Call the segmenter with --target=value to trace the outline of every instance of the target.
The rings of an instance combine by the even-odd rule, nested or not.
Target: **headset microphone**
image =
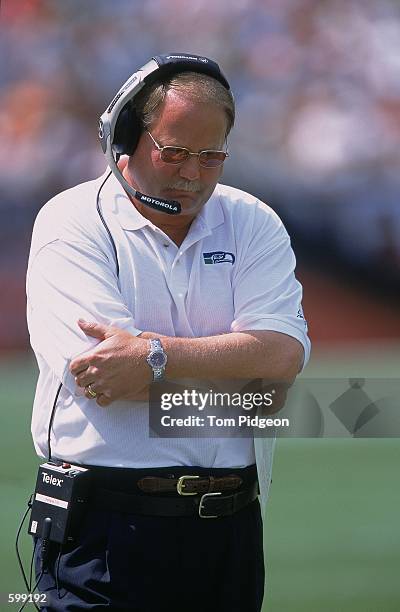
[[[117,93],[99,120],[99,139],[111,171],[127,193],[147,206],[162,212],[173,215],[181,213],[181,206],[179,202],[146,195],[134,189],[126,180],[117,165],[120,155],[130,155],[134,153],[143,128],[136,113],[134,99],[144,86],[166,79],[172,75],[187,71],[192,71],[208,75],[216,79],[229,91],[229,84],[216,62],[206,57],[181,53],[170,53],[172,54],[155,56],[128,79]]]
[[[172,200],[167,200],[157,197],[157,198],[146,195],[134,189],[126,180],[117,165],[119,156],[118,152],[116,160],[113,153],[112,146],[107,146],[105,153],[109,166],[113,173],[127,192],[142,203],[154,209],[170,214],[179,214],[181,211],[181,206],[179,202]],[[99,133],[100,135],[101,127],[99,123]]]

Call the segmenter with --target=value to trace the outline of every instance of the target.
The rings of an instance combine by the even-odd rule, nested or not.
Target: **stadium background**
[[[103,173],[104,161],[96,139],[96,120],[120,84],[153,54],[168,51],[189,51],[214,57],[223,66],[236,97],[238,114],[224,180],[259,195],[276,209],[290,230],[298,259],[298,273],[305,290],[304,306],[315,350],[305,376],[326,378],[359,376],[376,378],[399,377],[400,337],[399,297],[400,277],[399,140],[400,124],[400,2],[392,0],[222,0],[212,3],[202,0],[120,0],[116,3],[105,0],[5,0],[1,1],[0,186],[0,399],[2,418],[1,473],[0,592],[24,591],[13,549],[14,534],[35,477],[37,463],[30,438],[29,423],[36,371],[29,349],[25,318],[24,278],[32,224],[38,209],[56,192]],[[400,446],[398,440],[279,440],[265,535],[268,581],[265,609],[270,612],[331,611],[389,612],[399,609],[400,528],[398,523]]]

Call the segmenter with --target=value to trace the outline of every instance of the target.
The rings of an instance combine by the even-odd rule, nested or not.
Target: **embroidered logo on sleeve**
[[[235,257],[233,253],[221,251],[215,251],[213,252],[203,253],[204,263],[207,264],[215,264],[227,262],[233,265],[235,261]]]
[[[307,332],[308,328],[307,322],[305,319],[303,310],[301,306],[300,307],[297,312],[297,318],[302,319],[306,330]]]

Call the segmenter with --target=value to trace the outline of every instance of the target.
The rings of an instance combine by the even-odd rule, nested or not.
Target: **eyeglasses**
[[[154,144],[159,151],[161,160],[170,164],[179,164],[184,162],[191,156],[197,156],[201,166],[205,168],[215,168],[221,166],[229,155],[227,151],[217,150],[203,150],[197,153],[192,152],[188,149],[184,147],[166,146],[160,146],[155,140],[149,131],[147,131]]]

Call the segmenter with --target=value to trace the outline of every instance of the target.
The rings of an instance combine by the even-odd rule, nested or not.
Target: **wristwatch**
[[[149,365],[153,371],[153,382],[162,382],[165,377],[165,368],[167,361],[167,355],[164,350],[161,343],[160,339],[151,339],[150,342],[150,352],[147,357],[146,360]]]

